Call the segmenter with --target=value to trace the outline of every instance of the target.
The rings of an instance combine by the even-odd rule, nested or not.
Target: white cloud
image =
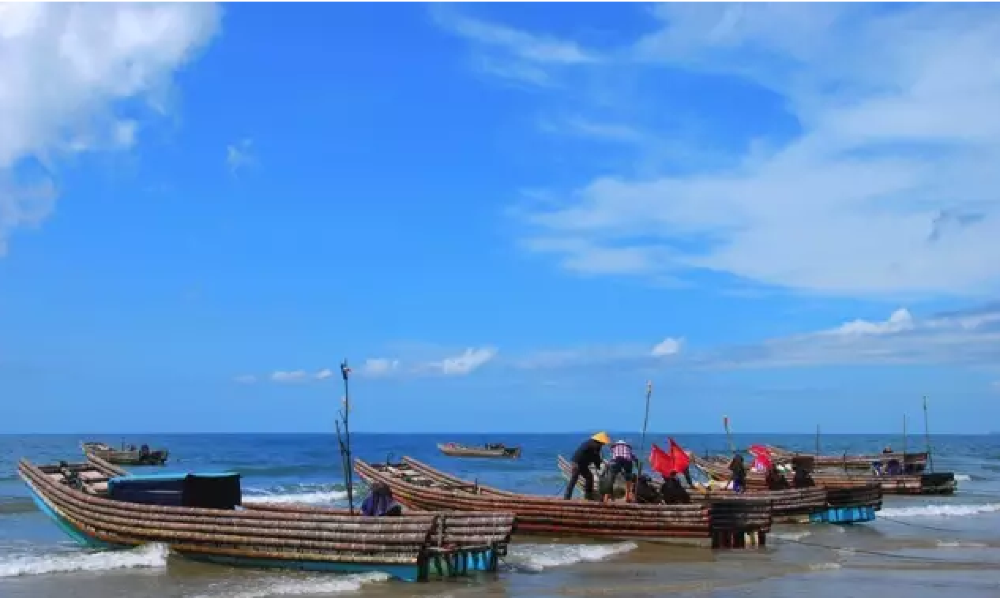
[[[980,309],[934,315],[922,319],[913,317],[908,310],[898,309],[885,321],[856,320],[826,330],[769,339],[756,344],[722,347],[693,356],[690,361],[691,365],[723,368],[820,366],[831,365],[950,365],[982,367],[994,367],[1000,357],[1000,304]]]
[[[498,352],[494,347],[484,347],[482,348],[469,348],[459,355],[445,358],[439,361],[430,363],[425,366],[428,369],[436,370],[447,376],[459,376],[466,375],[481,367],[495,358]]]
[[[218,30],[222,11],[213,4],[88,4],[10,3],[0,5],[0,152],[0,256],[5,252],[8,238],[15,229],[39,225],[53,211],[57,192],[54,172],[58,158],[74,154],[131,147],[136,141],[140,123],[122,115],[121,102],[140,100],[155,112],[163,113],[173,75],[202,49]]]
[[[538,35],[462,15],[447,6],[433,5],[430,12],[436,23],[444,29],[470,42],[477,52],[476,66],[483,72],[498,77],[544,87],[555,86],[552,69],[599,63],[601,56],[572,41],[559,39],[549,35]]]
[[[683,341],[683,339],[679,339],[668,337],[651,348],[650,355],[657,357],[661,357],[675,355],[681,352]]]
[[[253,153],[253,143],[251,139],[243,139],[237,143],[228,145],[226,149],[226,161],[230,171],[233,175],[237,175],[240,169],[255,163],[256,159]]]
[[[745,149],[712,166],[635,177],[628,173],[604,175],[566,194],[560,207],[524,205],[523,248],[554,257],[566,268],[591,274],[676,275],[700,270],[726,273],[759,283],[829,295],[906,297],[989,293],[1000,289],[1000,172],[995,166],[1000,156],[1000,14],[986,6],[942,4],[896,5],[788,5],[659,4],[654,10],[660,29],[631,46],[630,68],[645,67],[645,76],[655,77],[662,65],[715,75],[730,75],[778,94],[799,130],[788,138],[744,139]],[[502,37],[525,48],[535,35],[523,34]],[[603,73],[622,66],[620,53],[618,64],[585,62]],[[774,117],[757,114],[748,107],[738,115],[745,120]],[[701,150],[694,135],[691,150]]]
[[[396,359],[380,358],[368,358],[364,363],[361,369],[361,374],[372,377],[386,376],[396,371],[399,367],[400,362]]]
[[[315,379],[320,381],[328,379],[332,377],[334,373],[331,369],[327,368],[323,368],[314,375]]]
[[[234,382],[241,384],[253,384],[257,382],[257,377],[253,375],[240,375],[233,378]]]
[[[273,372],[270,377],[273,382],[301,382],[307,380],[309,376],[306,370],[301,370],[287,371],[283,371],[281,370]]]

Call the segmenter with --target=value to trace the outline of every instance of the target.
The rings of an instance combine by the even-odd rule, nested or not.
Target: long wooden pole
[[[652,388],[652,384],[651,380],[648,380],[646,385],[645,410],[640,445],[639,456],[644,455],[644,447],[647,430],[650,407]],[[642,457],[640,457],[638,464],[638,474],[642,474]]]
[[[348,498],[349,513],[353,515],[353,472],[350,442],[349,419],[350,410],[349,377],[350,371],[346,359],[340,364],[344,388],[344,396],[342,410],[340,414],[340,420],[336,421],[337,434],[341,452],[342,464]],[[340,421],[343,421],[343,435],[341,434]]]
[[[816,449],[815,453],[817,460],[821,454],[820,447],[820,426],[821,425],[817,424],[816,429]]]
[[[925,438],[928,457],[928,464],[932,473],[933,473],[934,469],[932,452],[929,429],[929,423],[927,401],[927,397],[923,396],[923,407],[925,426]]]
[[[723,421],[729,447],[730,451],[735,454],[735,448],[731,436],[730,428],[730,424],[728,416],[724,416]]]
[[[907,418],[905,412],[903,415],[903,425],[902,448],[903,451],[904,465],[907,452]]]

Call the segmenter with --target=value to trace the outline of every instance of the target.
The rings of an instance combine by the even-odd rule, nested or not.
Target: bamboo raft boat
[[[772,522],[770,500],[707,500],[701,503],[684,505],[654,505],[615,503],[606,504],[585,500],[573,500],[515,493],[469,482],[432,468],[405,456],[400,463],[371,464],[356,460],[354,469],[369,485],[379,480],[390,487],[396,500],[411,508],[422,510],[457,509],[465,511],[513,511],[517,517],[516,533],[536,535],[578,536],[598,539],[637,540],[696,545],[714,548],[748,548],[764,545]]]
[[[168,459],[169,451],[165,449],[150,450],[148,446],[144,445],[138,449],[131,447],[127,447],[123,444],[120,449],[116,449],[106,444],[98,442],[82,442],[81,447],[85,455],[93,454],[111,464],[139,466],[146,465],[164,465]]]
[[[502,444],[492,445],[488,444],[484,446],[468,446],[455,443],[439,443],[437,446],[440,451],[447,456],[454,457],[483,458],[501,458],[516,459],[520,457],[521,450],[520,447],[506,447]]]
[[[719,500],[763,499],[771,501],[774,523],[860,523],[874,520],[882,505],[882,490],[876,483],[840,489],[818,487],[778,490],[760,490],[754,489],[742,494],[721,488],[697,486],[689,494],[692,501],[701,502]],[[557,465],[564,478],[570,479],[572,465],[564,456],[558,455]],[[620,476],[615,485],[615,496],[624,496],[624,488]],[[576,483],[582,489],[585,483],[581,480]]]
[[[884,494],[907,495],[952,495],[957,489],[957,483],[952,472],[927,473],[912,475],[888,475],[856,474],[822,470],[816,472],[808,457],[799,457],[817,485],[825,488],[842,490],[863,485],[874,484],[879,486]],[[711,479],[723,481],[730,478],[727,457],[711,457],[707,458],[691,455],[692,463],[707,474]],[[747,486],[749,490],[766,490],[764,474],[747,470]]]
[[[793,458],[803,456],[813,458],[815,466],[819,468],[837,468],[848,470],[871,471],[873,463],[877,463],[884,467],[892,460],[899,462],[904,472],[908,474],[919,474],[926,470],[928,459],[928,452],[910,453],[882,453],[875,455],[819,455],[797,452],[774,446],[766,445],[765,447],[776,462],[785,464],[790,463]]]
[[[163,543],[186,558],[230,565],[330,572],[383,572],[402,581],[422,581],[432,578],[461,576],[473,571],[496,571],[499,557],[504,555],[515,523],[513,514],[500,511],[408,513],[392,517],[367,517],[349,513],[346,509],[291,505],[258,504],[242,506],[239,474],[205,474],[133,476],[90,453],[87,463],[37,466],[24,459],[19,462],[18,473],[28,487],[37,506],[79,544],[95,549],[123,549],[149,543]]]

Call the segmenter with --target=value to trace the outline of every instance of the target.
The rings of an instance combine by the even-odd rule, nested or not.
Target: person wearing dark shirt
[[[366,516],[378,517],[385,516],[400,516],[402,513],[402,508],[399,504],[395,502],[391,489],[383,482],[373,482],[369,495],[362,501],[361,510],[361,515]]]
[[[796,488],[806,488],[815,486],[815,482],[812,478],[808,469],[800,465],[793,465],[794,469],[794,475],[792,485]]]
[[[684,488],[678,478],[676,473],[664,477],[664,481],[660,488],[660,492],[663,498],[664,504],[687,504],[691,502],[689,494]]]
[[[650,477],[644,474],[640,474],[637,478],[635,492],[635,501],[639,504],[658,504],[663,502],[662,493],[655,488]]]
[[[732,489],[737,492],[742,492],[745,490],[746,480],[746,470],[744,461],[741,455],[735,454],[729,465],[729,469],[731,472],[731,479]]]
[[[790,486],[785,476],[781,473],[776,464],[772,464],[765,476],[765,482],[769,490],[775,491],[788,489]]]
[[[569,481],[564,492],[564,499],[568,500],[572,498],[573,492],[580,478],[583,478],[585,485],[585,495],[587,499],[593,499],[594,493],[594,477],[590,469],[591,464],[599,470],[603,462],[601,452],[604,446],[610,443],[610,438],[606,432],[601,432],[594,435],[580,445],[574,453],[571,460],[572,467]]]

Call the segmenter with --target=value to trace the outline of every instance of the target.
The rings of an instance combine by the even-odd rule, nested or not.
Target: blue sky
[[[739,431],[897,432],[903,412],[918,419],[923,395],[929,395],[936,432],[986,432],[1000,413],[999,202],[1000,13],[991,5],[330,4],[326,5],[15,5],[0,14],[0,204],[0,432],[149,431],[329,431],[341,391],[336,366],[346,356],[354,368],[355,428],[374,431],[553,431],[640,427],[645,380],[655,385],[651,429],[719,432],[724,413]]]

